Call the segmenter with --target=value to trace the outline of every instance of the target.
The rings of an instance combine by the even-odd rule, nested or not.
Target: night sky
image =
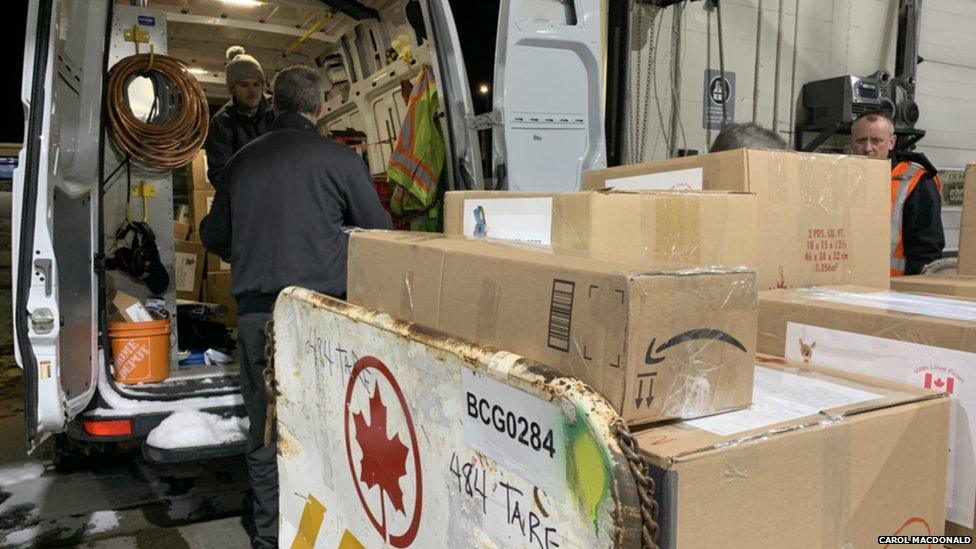
[[[491,85],[494,61],[494,49],[498,12],[500,0],[450,0],[463,50],[476,111],[480,113],[488,110],[491,98],[478,93],[478,87],[482,84]],[[0,86],[0,142],[21,142],[23,138],[23,110],[20,103],[20,92],[23,64],[23,53],[27,6],[27,0],[15,0],[4,4],[4,16],[0,25],[0,39],[7,56],[6,73]]]

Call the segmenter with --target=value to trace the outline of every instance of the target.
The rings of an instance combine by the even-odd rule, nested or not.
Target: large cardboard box
[[[958,273],[965,275],[976,275],[976,164],[970,164],[966,166],[965,177],[965,182],[958,257]]]
[[[472,191],[446,193],[444,233],[507,239],[596,252],[616,256],[651,266],[659,262],[680,262],[692,265],[756,266],[757,250],[756,198],[752,193],[660,192],[635,192],[603,191],[555,194]]]
[[[215,191],[207,176],[207,160],[205,150],[201,149],[192,162],[189,171],[188,186],[190,191]]]
[[[976,300],[894,292],[851,286],[760,292],[759,351],[819,365],[945,391],[951,395],[953,411],[946,517],[949,521],[972,529],[976,512]]]
[[[758,245],[760,289],[839,284],[857,284],[888,289],[889,278],[890,208],[890,165],[887,161],[862,157],[745,149],[736,150],[591,171],[583,174],[584,189],[609,187],[625,189],[687,187],[696,189],[748,191],[757,194],[760,238]]]
[[[199,230],[202,219],[208,214],[213,204],[215,191],[191,191],[190,213],[192,218],[191,240],[200,242]]]
[[[642,270],[583,252],[569,252],[505,242],[426,234],[370,231],[353,233],[349,243],[348,301],[382,311],[449,333],[525,356],[583,380],[606,397],[633,424],[679,417],[694,417],[749,405],[751,394],[755,330],[755,273],[747,269],[669,269]]]
[[[236,326],[238,321],[236,299],[230,294],[231,280],[231,273],[228,271],[212,271],[207,273],[205,302],[209,303],[213,303],[225,306],[228,312],[226,316],[214,320],[228,326]]]
[[[953,276],[919,275],[912,276],[892,277],[891,282],[891,288],[896,291],[918,293],[935,294],[956,297],[962,297],[976,300],[976,276],[965,276],[961,275]]]
[[[185,241],[189,235],[190,231],[190,226],[189,224],[177,221],[173,221],[174,241]]]
[[[896,383],[855,376],[820,368],[771,363],[768,359],[757,364],[753,405],[748,409],[690,421],[667,424],[639,432],[636,437],[641,450],[652,465],[659,505],[659,545],[662,549],[719,547],[766,548],[806,547],[857,548],[876,547],[879,535],[941,535],[943,528],[949,405],[945,395]]]
[[[206,251],[201,243],[189,241],[174,241],[174,276],[172,282],[178,298],[195,301],[199,300],[201,295],[201,283],[204,271]]]

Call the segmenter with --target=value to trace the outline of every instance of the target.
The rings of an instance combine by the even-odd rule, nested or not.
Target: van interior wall
[[[846,74],[866,75],[882,68],[894,73],[898,7],[898,0],[722,0],[725,71],[735,73],[734,122],[754,122],[771,129],[774,123],[774,104],[778,104],[776,131],[792,144],[791,121],[802,115],[798,100],[803,83]],[[920,54],[926,61],[919,65],[917,101],[922,112],[918,126],[928,132],[917,148],[928,155],[936,165],[960,167],[976,157],[976,104],[963,92],[976,84],[976,34],[970,30],[976,25],[976,0],[946,0],[923,2]],[[680,123],[676,148],[705,152],[718,131],[702,129],[704,70],[719,69],[719,44],[716,12],[704,2],[686,2],[681,27],[680,64]],[[655,78],[645,108],[647,135],[641,159],[656,160],[668,157],[667,139],[673,95],[670,84],[672,20],[674,6],[662,10],[654,22],[657,45]],[[637,74],[637,58],[644,59],[643,74],[648,74],[648,48],[653,47],[642,34],[640,57],[632,51],[632,75]],[[757,25],[758,29],[758,101],[754,120],[753,103],[757,62]],[[839,137],[826,144],[835,150],[845,150],[847,137]],[[776,82],[777,35],[780,34],[779,83]],[[795,20],[798,5],[800,19]],[[628,163],[642,160],[629,158]],[[780,5],[783,13],[780,27]]]

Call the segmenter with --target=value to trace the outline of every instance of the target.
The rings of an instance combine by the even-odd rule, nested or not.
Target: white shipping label
[[[175,252],[175,259],[174,273],[175,281],[175,287],[177,292],[194,292],[195,278],[198,258],[196,254],[180,252]]]
[[[941,297],[886,291],[865,293],[849,292],[820,288],[805,290],[815,300],[887,310],[934,317],[976,322],[976,301],[971,301]]]
[[[789,322],[787,326],[786,345],[786,358],[871,376],[948,392],[952,401],[950,411],[950,441],[947,487],[947,519],[968,528],[973,528],[974,504],[976,500],[976,353],[964,352],[916,343],[888,339]]]
[[[154,321],[152,317],[144,306],[140,303],[134,303],[125,309],[126,315],[130,318],[132,322],[147,322]]]
[[[467,369],[462,371],[462,393],[464,442],[468,446],[496,461],[499,465],[555,497],[563,497],[566,492],[566,461],[562,410],[558,406],[523,391]]]
[[[546,245],[551,245],[552,207],[552,198],[466,199],[463,204],[464,219],[463,224],[463,234],[467,236],[491,238]]]
[[[758,429],[816,414],[824,410],[882,398],[881,394],[861,390],[830,382],[758,366],[755,371],[753,401],[750,408],[684,422],[689,425],[723,436],[727,436]]]
[[[617,178],[606,180],[605,187],[611,187],[622,190],[703,190],[703,170],[700,166],[695,168]]]

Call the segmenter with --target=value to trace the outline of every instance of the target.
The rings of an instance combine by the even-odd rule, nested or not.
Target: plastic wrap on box
[[[799,544],[820,547],[866,547],[875,543],[879,535],[936,535],[942,533],[945,463],[930,457],[947,443],[949,407],[946,397],[936,392],[761,356],[756,371],[755,402],[749,409],[649,428],[637,434],[638,443],[652,470],[659,507],[659,547],[717,547],[733,545],[739,547],[791,547]]]
[[[755,266],[757,254],[756,196],[742,192],[648,192],[602,190],[593,192],[549,194],[478,191],[449,192],[445,199],[445,234],[502,239],[589,251],[610,257],[615,256],[637,265],[653,267],[663,263],[703,266]]]
[[[760,292],[759,350],[808,363],[942,391],[950,395],[954,410],[951,430],[946,503],[946,520],[971,529],[976,511],[976,300],[886,291],[854,286],[841,286]]]
[[[416,233],[356,232],[350,236],[348,297],[350,301],[482,343],[510,350],[583,380],[605,396],[631,424],[677,418],[689,418],[748,406],[751,394],[756,314],[755,272],[746,268],[697,267],[662,263],[654,269],[642,269],[587,251],[486,239]]]
[[[887,161],[862,157],[751,149],[734,150],[584,172],[583,185],[584,189],[597,189],[622,185],[630,189],[666,186],[670,173],[676,181],[688,181],[689,172],[694,172],[703,190],[746,191],[755,193],[758,200],[758,268],[761,289],[797,287],[832,284],[856,284],[887,289],[889,275],[890,165]]]

